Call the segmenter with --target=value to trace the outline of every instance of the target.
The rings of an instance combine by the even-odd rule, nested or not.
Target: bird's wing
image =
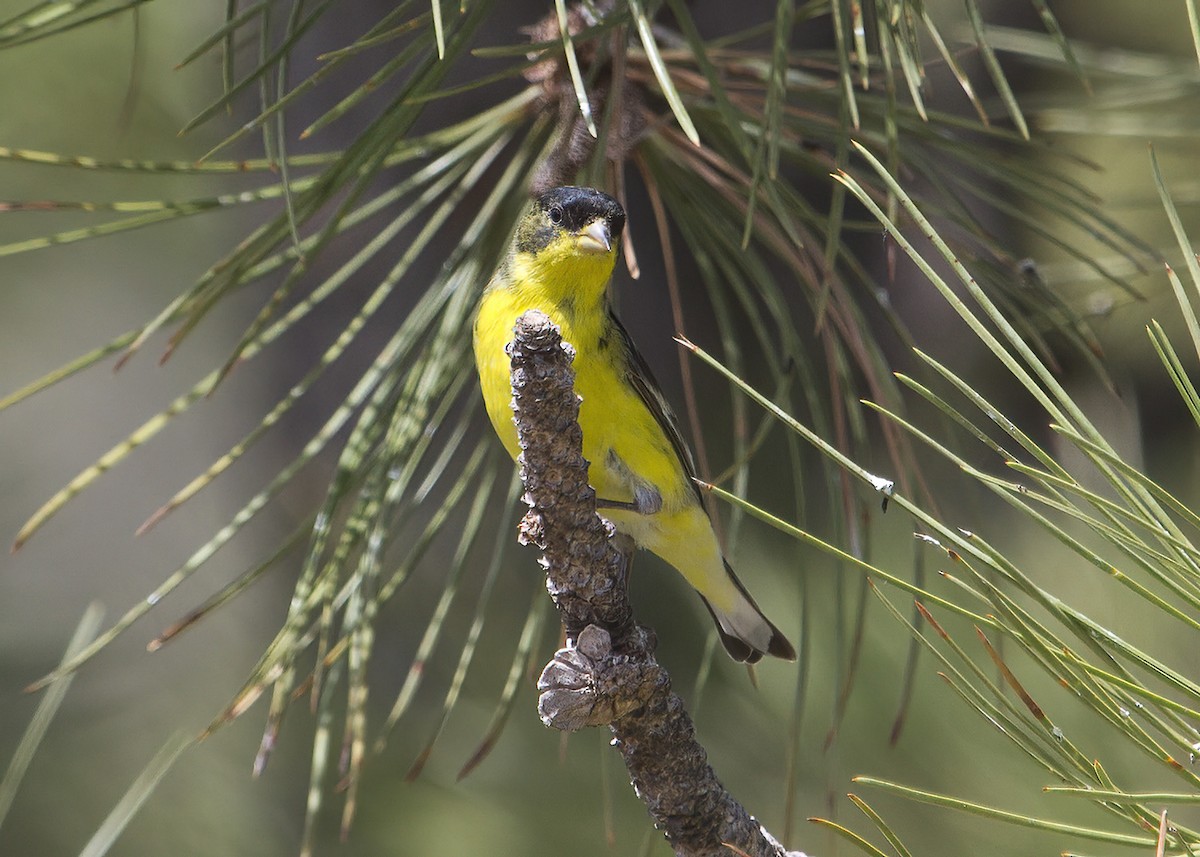
[[[627,379],[642,400],[669,441],[684,470],[684,474],[700,506],[704,508],[703,497],[695,481],[696,469],[692,453],[682,435],[673,411],[662,393],[647,363],[635,346],[630,336],[617,317],[610,312],[610,323],[618,334],[626,359],[625,371]]]

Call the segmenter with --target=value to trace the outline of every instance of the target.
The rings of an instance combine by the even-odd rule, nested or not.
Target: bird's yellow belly
[[[584,457],[589,461],[589,481],[601,501],[634,502],[638,486],[650,486],[661,496],[661,509],[651,514],[609,507],[599,510],[620,531],[676,568],[716,609],[732,609],[739,596],[726,571],[714,531],[668,438],[634,388],[622,376],[624,361],[610,359],[598,346],[599,332],[575,329],[560,313],[550,313],[566,340],[577,346],[575,388],[581,399],[579,421],[582,431]],[[511,406],[511,363],[504,346],[511,341],[514,322],[531,304],[526,300],[517,300],[507,291],[492,291],[484,299],[474,333],[477,362],[488,415],[507,452],[515,459],[520,452]]]
[[[619,373],[623,370],[593,345],[578,348],[574,366],[576,391],[581,398],[579,422],[583,433],[583,455],[589,462],[589,480],[601,500],[632,503],[639,485],[652,488],[661,497],[663,513],[697,505],[672,445],[638,394]],[[489,296],[474,333],[481,383],[490,420],[511,457],[520,453],[511,408],[510,360],[503,346],[512,339],[511,328],[524,308],[502,291]],[[646,529],[654,528],[651,521],[639,520],[654,516],[615,513],[610,516],[616,525],[647,547],[654,540]],[[551,318],[561,327],[564,340],[573,343],[586,342],[590,331],[575,330],[567,319],[552,313]]]

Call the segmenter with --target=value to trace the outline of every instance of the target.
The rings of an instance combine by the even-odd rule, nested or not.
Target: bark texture
[[[572,732],[587,726],[609,726],[635,790],[679,857],[804,857],[783,848],[720,783],[708,762],[681,699],[670,691],[670,675],[654,660],[655,634],[636,623],[627,597],[626,576],[634,546],[597,515],[594,490],[589,486],[578,421],[579,400],[574,391],[573,350],[547,316],[535,309],[518,318],[511,345],[513,406],[522,452],[519,461],[529,511],[521,523],[520,541],[541,547],[548,588],[562,619],[568,643],[545,668],[539,680],[539,715],[549,727]]]

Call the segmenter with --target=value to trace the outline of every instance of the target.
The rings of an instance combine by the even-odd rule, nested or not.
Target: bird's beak
[[[577,234],[577,243],[580,250],[587,253],[609,253],[612,246],[612,240],[607,222],[602,218],[596,218]]]

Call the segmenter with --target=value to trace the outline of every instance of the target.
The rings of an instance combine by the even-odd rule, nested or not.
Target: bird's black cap
[[[599,217],[603,217],[609,226],[610,234],[615,238],[620,235],[624,227],[626,217],[623,207],[615,198],[597,190],[585,187],[565,186],[548,190],[537,198],[536,205],[556,224],[572,232],[577,232]]]
[[[518,249],[535,253],[547,245],[557,231],[562,230],[577,233],[598,218],[604,218],[610,236],[615,240],[621,235],[626,219],[624,209],[616,199],[604,193],[591,188],[570,186],[564,186],[547,190],[535,199],[532,215],[518,232]]]

